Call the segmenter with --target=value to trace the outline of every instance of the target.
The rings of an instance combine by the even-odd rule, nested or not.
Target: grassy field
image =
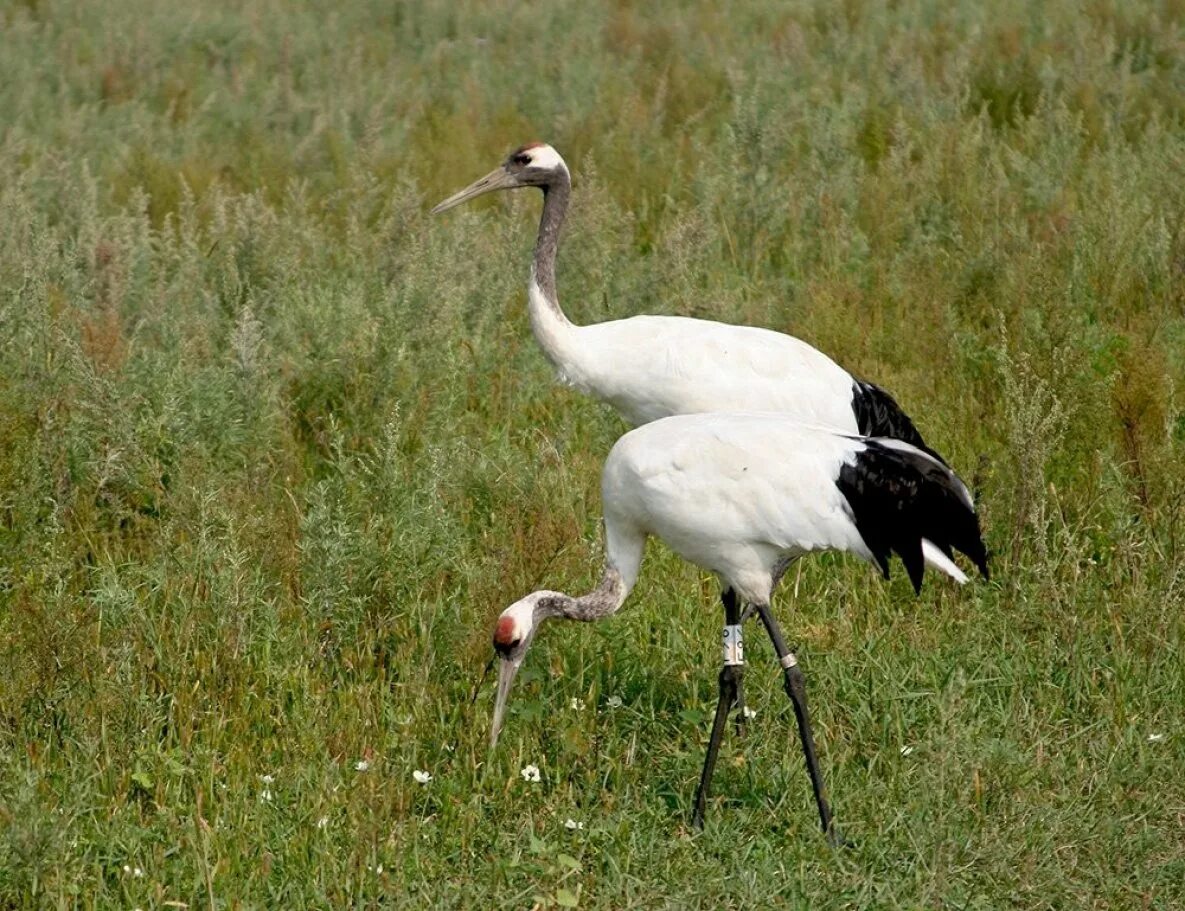
[[[1185,1],[658,2],[205,2],[30,0],[0,7],[0,908],[658,907],[1171,909],[1185,907],[1185,412]],[[598,469],[623,425],[610,410],[559,386],[528,330],[524,290],[538,194],[510,194],[434,219],[426,208],[533,138],[556,144],[575,171],[574,215],[559,261],[560,298],[580,323],[644,312],[705,316],[789,330],[890,389],[978,492],[995,578],[959,589],[933,578],[917,600],[900,570],[890,585],[853,559],[813,558],[788,580],[775,607],[803,662],[838,822],[856,846],[835,853],[822,838],[771,649],[752,629],[747,692],[757,715],[746,742],[727,739],[705,833],[687,822],[715,695],[720,617],[713,581],[652,544],[637,592],[612,622],[550,625],[529,656],[498,752],[486,753],[492,686],[476,691],[496,613],[535,587],[582,591],[599,577]]]

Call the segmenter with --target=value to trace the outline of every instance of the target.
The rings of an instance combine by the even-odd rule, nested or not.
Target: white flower
[[[757,716],[757,712],[753,709],[746,705],[743,709],[743,714],[745,719],[752,719]]]
[[[260,799],[263,801],[268,802],[272,800],[273,795],[271,790],[265,787],[260,793]]]
[[[623,701],[621,697],[617,696],[612,696],[607,699],[606,704],[608,708],[618,708],[623,705]]]
[[[317,828],[322,830],[327,828],[329,821],[328,816],[323,816],[319,818],[316,824]]]
[[[142,869],[138,867],[134,867],[132,873],[135,878],[141,878],[145,875]]]
[[[571,818],[567,818],[564,825],[568,830],[580,831],[584,830],[585,826],[584,822],[579,822]]]
[[[265,774],[260,776],[259,776],[262,783],[269,785],[274,782],[274,777],[270,774]]]
[[[380,864],[374,867],[368,867],[368,871],[369,870],[377,875],[381,875],[383,871],[383,866]]]
[[[123,874],[131,874],[131,867],[125,864],[122,868]]]
[[[528,782],[539,782],[541,779],[540,770],[535,764],[529,764],[522,769],[520,773],[523,779]]]
[[[354,767],[356,771],[361,772],[365,772],[369,770],[370,766],[370,762],[364,759],[356,762]]]
[[[1147,740],[1150,743],[1158,743],[1162,742],[1166,739],[1166,735],[1163,733],[1153,733],[1148,735]]]
[[[904,746],[900,748],[900,754],[904,757],[911,755],[914,751],[914,746]]]
[[[417,770],[419,769],[413,771],[413,778],[421,785],[426,784],[432,780],[433,776],[426,770]]]
[[[570,701],[570,709],[578,711],[585,709],[585,704],[583,700],[576,697],[573,697]]]

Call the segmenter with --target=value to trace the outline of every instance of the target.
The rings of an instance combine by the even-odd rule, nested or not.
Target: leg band
[[[784,669],[788,669],[794,667],[798,664],[796,657],[792,652],[787,652],[780,660],[781,665]]]
[[[738,624],[724,626],[723,643],[723,663],[727,666],[736,666],[744,664],[744,657],[742,635],[742,626]]]

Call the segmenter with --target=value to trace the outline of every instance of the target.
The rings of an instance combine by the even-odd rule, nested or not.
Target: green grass
[[[180,3],[29,0],[0,9],[0,763],[0,907],[390,907],[1181,908],[1185,903],[1185,673],[1182,604],[1185,581],[1185,3],[1029,2],[474,3]],[[556,144],[577,176],[573,218],[559,266],[562,299],[582,323],[647,311],[707,316],[789,330],[891,389],[978,492],[995,578],[957,590],[934,579],[916,600],[901,572],[888,586],[855,560],[817,557],[788,580],[775,607],[806,668],[825,774],[850,851],[825,847],[771,651],[752,629],[747,694],[758,714],[747,741],[727,740],[705,833],[687,829],[715,689],[720,615],[711,581],[654,545],[627,608],[609,623],[548,626],[528,660],[498,752],[485,750],[492,686],[476,691],[497,612],[535,587],[580,591],[599,577],[598,468],[623,424],[607,409],[557,385],[528,331],[524,289],[538,199],[523,193],[430,219],[428,206],[492,167],[511,146],[537,137]]]

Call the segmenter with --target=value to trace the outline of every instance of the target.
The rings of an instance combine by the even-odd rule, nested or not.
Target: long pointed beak
[[[503,721],[509,694],[512,684],[520,665],[512,661],[503,659],[500,663],[496,698],[490,736],[490,746],[491,750],[495,748]]]
[[[508,173],[504,167],[499,167],[489,174],[449,197],[438,204],[431,210],[431,214],[439,214],[468,200],[493,191],[514,188],[518,185],[512,176]]]

